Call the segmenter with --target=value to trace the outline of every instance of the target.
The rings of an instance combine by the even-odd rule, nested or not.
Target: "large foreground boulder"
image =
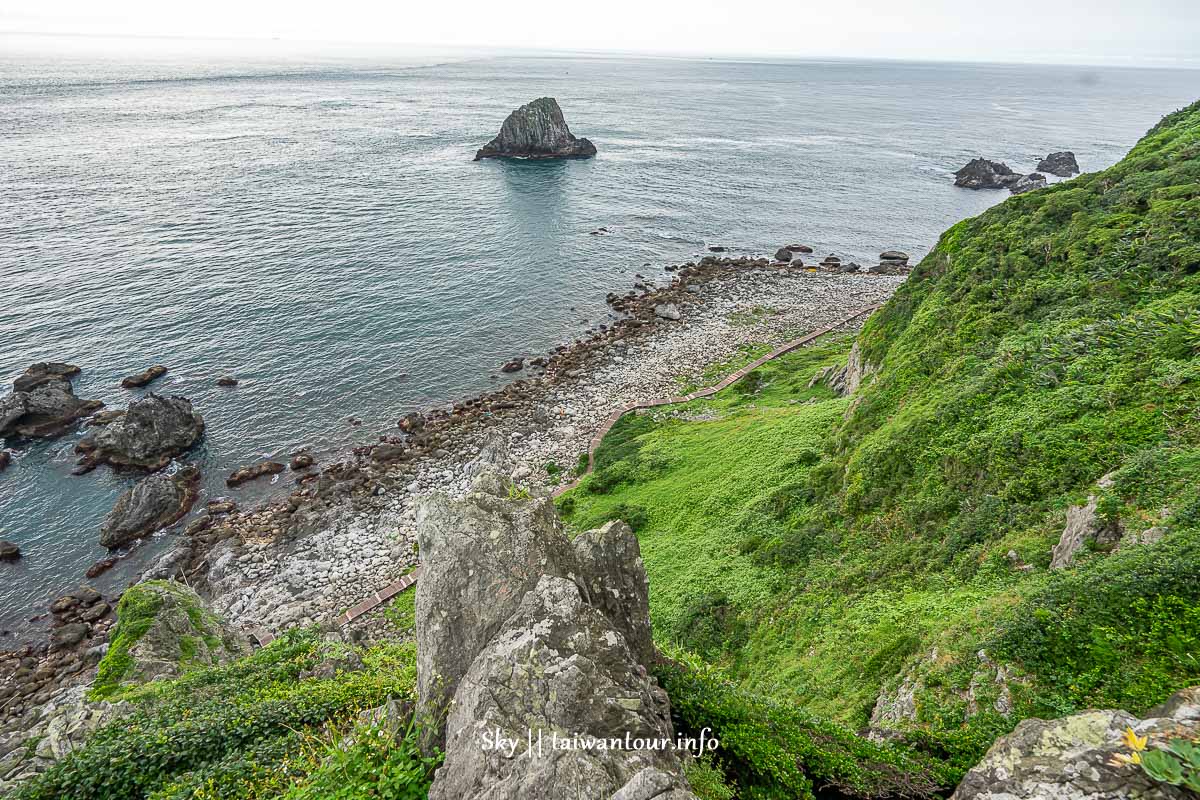
[[[955,186],[972,189],[995,189],[1008,188],[1017,182],[1022,176],[1016,173],[1003,162],[997,162],[981,158],[975,158],[955,173]]]
[[[76,450],[85,456],[85,462],[91,464],[108,463],[114,466],[156,470],[166,466],[173,458],[194,446],[203,435],[204,423],[202,417],[194,412],[191,402],[184,397],[166,397],[151,393],[132,403],[125,412],[116,414],[110,421],[77,445]]]
[[[171,525],[187,514],[196,500],[200,475],[196,468],[189,466],[170,476],[160,473],[153,474],[141,480],[120,496],[103,524],[99,539],[101,545],[111,549],[123,546]]]
[[[191,668],[223,664],[250,653],[248,641],[214,614],[191,587],[172,581],[148,581],[134,586],[125,591],[117,607],[117,624],[113,631],[109,649],[99,665],[95,686],[99,695],[111,694],[124,686],[143,683],[154,679],[178,677]]]
[[[648,615],[648,586],[634,534],[623,522],[581,535],[574,544],[565,536],[551,499],[512,492],[498,448],[487,448],[483,457],[497,459],[496,472],[483,465],[470,494],[459,501],[436,495],[423,502],[418,519],[418,536],[424,567],[416,598],[419,716],[426,726],[426,749],[441,748],[446,756],[429,793],[431,800],[483,797],[493,800],[559,798],[691,798],[676,752],[668,698],[645,669],[653,654]],[[621,747],[596,747],[596,742],[619,742]]]
[[[522,106],[511,113],[502,124],[499,134],[476,153],[475,160],[499,157],[539,159],[558,158],[584,158],[596,155],[596,148],[588,139],[575,137],[570,131],[558,103],[554,98],[543,97]]]
[[[1037,168],[1038,172],[1048,173],[1060,177],[1070,177],[1081,172],[1074,153],[1069,151],[1062,151],[1050,154],[1039,162]]]
[[[80,399],[75,394],[70,380],[81,372],[79,367],[69,364],[52,362],[34,364],[13,382],[13,392],[0,401],[0,438],[9,437],[47,438],[59,435],[78,419],[90,415],[103,406],[101,401]]]
[[[1146,740],[1146,748],[1163,749],[1174,739],[1194,740],[1200,737],[1200,687],[1181,691],[1161,706],[1151,710],[1143,720],[1121,710],[1089,711],[1051,721],[1029,718],[994,743],[982,761],[967,773],[951,800],[1143,800],[1180,800],[1197,797],[1194,792],[1152,779],[1137,765],[1122,763],[1118,757],[1132,754],[1123,734],[1129,729]]]

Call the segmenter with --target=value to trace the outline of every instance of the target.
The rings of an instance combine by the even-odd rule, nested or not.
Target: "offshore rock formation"
[[[173,458],[194,446],[204,433],[204,422],[202,417],[194,412],[191,402],[184,397],[164,397],[151,393],[132,403],[125,412],[118,412],[95,433],[79,442],[75,451],[84,455],[81,466],[88,469],[104,462],[119,467],[132,467],[153,471],[166,466]]]
[[[587,138],[577,138],[571,134],[561,110],[554,98],[543,97],[522,106],[511,113],[502,125],[499,134],[476,153],[475,160],[498,157],[539,159],[560,158],[586,158],[596,155],[596,147]]]
[[[155,380],[168,372],[168,368],[162,365],[156,365],[134,375],[127,376],[121,381],[120,386],[127,389],[144,387]]]
[[[1068,177],[1080,173],[1080,169],[1074,153],[1069,151],[1062,151],[1050,154],[1039,162],[1037,168],[1038,172],[1048,173],[1060,177]]]
[[[197,497],[197,490],[200,474],[196,467],[188,466],[171,476],[158,473],[146,477],[120,496],[103,524],[99,539],[101,545],[110,549],[117,548],[149,535],[176,522],[189,512]]]
[[[982,761],[967,773],[951,800],[1114,800],[1182,800],[1196,797],[1191,791],[1152,780],[1138,766],[1113,764],[1114,755],[1129,754],[1122,741],[1122,733],[1130,727],[1140,736],[1148,736],[1150,747],[1166,745],[1173,738],[1195,740],[1200,734],[1200,687],[1181,691],[1141,719],[1121,710],[1088,711],[1053,721],[1027,719],[994,743]]]
[[[1017,182],[1022,176],[1016,173],[1003,162],[997,162],[977,157],[955,173],[955,186],[972,189],[993,189],[1008,188]]]
[[[427,726],[425,748],[442,747],[446,756],[428,795],[433,800],[485,796],[494,799],[590,798],[694,799],[683,778],[678,754],[670,746],[558,749],[551,741],[674,741],[668,698],[645,669],[653,654],[648,615],[648,585],[636,538],[628,526],[617,521],[568,541],[549,497],[530,497],[513,489],[503,447],[487,447],[473,489],[462,501],[434,495],[420,508],[418,537],[425,567],[417,592],[418,714]]]
[[[91,414],[103,406],[103,402],[78,398],[74,393],[70,380],[81,372],[80,368],[69,363],[36,363],[29,367],[23,375],[14,381],[12,393],[0,401],[0,438],[15,436],[34,438],[47,438],[60,435],[75,421]]]

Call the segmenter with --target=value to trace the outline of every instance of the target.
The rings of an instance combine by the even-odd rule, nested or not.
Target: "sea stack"
[[[558,103],[554,98],[543,97],[522,106],[511,113],[502,125],[499,134],[476,153],[475,160],[500,157],[507,158],[547,159],[562,158],[587,158],[596,155],[596,148],[588,139],[575,137],[570,131]]]

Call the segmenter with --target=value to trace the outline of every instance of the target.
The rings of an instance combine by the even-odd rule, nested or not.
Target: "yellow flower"
[[[1138,737],[1131,727],[1127,727],[1123,735],[1123,740],[1127,747],[1134,751],[1145,751],[1148,740],[1148,736]]]
[[[1120,753],[1113,755],[1109,762],[1110,765],[1118,767],[1129,765],[1137,765],[1141,763],[1141,758],[1139,752],[1134,752],[1128,755]]]

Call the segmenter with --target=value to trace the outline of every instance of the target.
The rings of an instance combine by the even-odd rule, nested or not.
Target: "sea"
[[[889,248],[922,258],[948,226],[1004,200],[1008,193],[957,189],[951,174],[981,154],[1028,173],[1047,152],[1072,149],[1086,172],[1114,164],[1158,118],[1200,97],[1200,70],[842,60],[695,59],[562,53],[496,52],[282,42],[107,39],[0,34],[0,390],[36,361],[68,361],[83,368],[75,392],[121,409],[143,392],[119,389],[120,378],[160,362],[171,370],[152,390],[189,397],[208,424],[204,442],[185,457],[204,472],[204,499],[231,496],[245,504],[287,489],[289,476],[230,491],[222,479],[239,466],[309,448],[327,458],[389,430],[406,411],[434,408],[498,385],[503,361],[544,352],[608,318],[605,293],[630,289],[638,274],[662,282],[664,266],[686,262],[714,246],[763,255],[795,242],[868,265]],[[0,566],[0,649],[35,630],[34,619],[54,597],[81,584],[86,567],[107,554],[96,540],[106,513],[134,479],[102,468],[83,476],[70,475],[81,427],[50,442],[8,441],[15,463],[0,475],[0,537],[20,545],[22,560]],[[537,163],[471,159],[513,108],[540,96],[556,97],[573,131],[597,144],[595,159]],[[116,593],[180,532],[177,527],[141,544],[119,566],[91,583]],[[235,390],[214,385],[221,374],[241,381]]]

